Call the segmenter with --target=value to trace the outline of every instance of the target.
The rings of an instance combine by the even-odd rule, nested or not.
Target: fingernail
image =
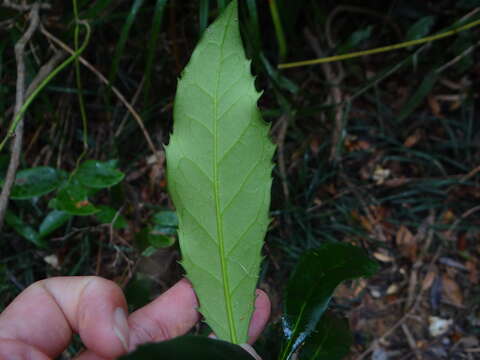
[[[125,350],[125,351],[129,351],[128,340],[129,327],[128,325],[126,311],[122,308],[116,308],[114,312],[114,327],[113,329],[116,336],[117,336]]]
[[[251,345],[247,344],[241,344],[240,346],[245,350],[251,355],[252,355],[254,359],[258,360],[262,360],[260,356],[259,356]]]

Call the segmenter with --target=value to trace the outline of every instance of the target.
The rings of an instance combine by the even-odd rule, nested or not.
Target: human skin
[[[41,360],[52,359],[60,355],[69,344],[74,333],[79,334],[86,348],[75,360],[90,360],[113,359],[135,349],[138,345],[146,342],[161,341],[185,334],[199,321],[198,303],[191,285],[186,279],[182,279],[166,292],[142,308],[128,315],[126,300],[120,287],[113,282],[99,277],[86,277],[56,277],[37,282],[27,288],[0,314],[0,360],[20,359]],[[255,309],[250,326],[248,343],[252,344],[258,337],[267,323],[270,313],[270,302],[268,297],[262,290],[257,290]]]

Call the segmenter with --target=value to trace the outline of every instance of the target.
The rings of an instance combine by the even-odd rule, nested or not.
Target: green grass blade
[[[272,20],[274,24],[275,31],[278,44],[279,48],[279,56],[280,62],[284,60],[287,54],[287,43],[285,37],[281,20],[277,5],[275,0],[269,0],[270,9]]]
[[[204,32],[207,26],[208,22],[209,11],[210,5],[210,0],[200,0],[199,11],[199,24],[200,36]]]
[[[126,43],[128,39],[130,31],[140,9],[144,2],[144,0],[135,0],[133,3],[127,18],[122,28],[119,40],[116,46],[113,58],[113,60],[108,79],[110,84],[114,85],[118,71],[119,64],[125,49]]]
[[[224,11],[223,10],[227,4],[227,0],[217,0],[217,4],[220,11]]]
[[[162,23],[164,11],[168,0],[157,0],[154,12],[147,50],[148,49],[146,60],[146,63],[144,77],[145,75],[144,96],[144,104],[147,106],[150,102],[150,93],[152,73],[153,66],[155,58],[155,54],[157,49],[158,39],[159,34]]]
[[[261,30],[258,16],[257,5],[255,0],[246,0],[246,2],[248,13],[248,23],[245,29],[248,33],[249,42],[253,48],[253,56],[257,56],[261,51],[262,47],[261,36]]]
[[[79,60],[77,56],[74,61],[75,74],[78,93],[77,95],[79,104],[81,118],[82,120],[83,144],[84,149],[80,157],[78,158],[77,163],[82,159],[88,149],[88,124],[86,112],[85,107],[85,103],[83,95],[83,87],[81,75]],[[78,11],[77,0],[72,0],[73,6],[75,22],[74,35],[74,51],[78,51],[80,38],[80,27],[79,23],[80,21]]]

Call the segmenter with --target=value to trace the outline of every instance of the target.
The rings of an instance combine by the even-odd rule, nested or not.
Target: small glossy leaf
[[[75,175],[75,179],[79,181],[84,186],[98,189],[111,187],[117,184],[123,180],[124,174],[116,168],[116,164],[113,162],[102,162],[94,160],[88,160],[81,164]]]
[[[426,16],[420,19],[410,27],[407,33],[405,41],[409,41],[419,39],[427,35],[430,31],[435,21],[435,17],[433,16]]]
[[[216,21],[204,33],[179,81],[174,108],[174,130],[166,149],[169,192],[176,207],[179,220],[179,236],[182,253],[182,263],[194,287],[200,303],[200,310],[218,338],[236,343],[246,343],[248,329],[254,305],[255,291],[261,259],[260,252],[269,222],[268,212],[270,201],[272,158],[274,147],[268,136],[269,125],[264,122],[257,107],[257,101],[260,95],[255,88],[249,62],[245,57],[239,29],[237,1],[232,1]]]
[[[58,191],[56,198],[54,198],[52,203],[55,209],[63,211],[73,215],[85,216],[94,214],[100,211],[100,210],[90,203],[88,199],[88,190],[81,185],[77,184],[70,184]]]
[[[110,224],[115,218],[115,222],[113,224],[113,228],[118,229],[125,229],[128,225],[127,221],[124,216],[114,209],[108,206],[101,205],[98,206],[99,212],[95,214],[96,218],[103,224]]]
[[[136,236],[136,241],[138,248],[142,251],[142,255],[149,256],[158,249],[168,247],[175,243],[175,237],[172,236],[161,231],[165,228],[150,227],[150,226],[141,230]]]
[[[141,345],[132,353],[121,357],[119,360],[153,360],[155,359],[170,360],[252,360],[252,356],[247,352],[237,345],[222,341],[205,337],[187,335],[179,337],[166,341],[160,343]]]
[[[285,315],[283,321],[284,333],[287,340],[281,359],[289,359],[296,350],[312,335],[328,305],[335,289],[342,281],[372,275],[377,271],[378,265],[367,256],[362,249],[343,243],[328,243],[316,249],[308,251],[301,257],[288,284],[285,305]]]
[[[22,170],[17,173],[15,183],[12,189],[10,197],[17,200],[28,199],[44,195],[58,188],[62,184],[66,177],[64,172],[58,170],[50,167],[37,167],[34,168]]]
[[[299,359],[319,360],[341,360],[349,353],[353,340],[347,319],[341,318],[327,312],[321,319],[312,335],[307,339],[301,349]]]
[[[167,227],[178,227],[178,218],[175,212],[173,211],[160,211],[154,214],[152,219],[155,224],[160,226]]]
[[[7,225],[14,229],[17,233],[27,240],[34,244],[38,247],[45,248],[47,244],[40,238],[38,234],[31,226],[27,224],[19,217],[12,212],[7,210],[5,217],[5,221]]]
[[[371,37],[373,30],[373,26],[370,25],[363,29],[360,29],[352,33],[348,39],[337,49],[337,53],[341,54],[351,50],[352,48],[356,48],[359,44],[368,39]]]
[[[149,241],[150,245],[159,248],[167,247],[173,245],[175,242],[175,237],[171,236],[173,234],[169,233],[171,232],[165,231],[165,228],[157,226],[155,226],[149,230]]]
[[[54,210],[47,215],[44,219],[40,225],[39,230],[39,234],[40,238],[44,238],[59,228],[64,224],[73,216],[63,211]]]

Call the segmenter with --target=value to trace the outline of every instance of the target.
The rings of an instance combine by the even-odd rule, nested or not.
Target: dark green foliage
[[[193,359],[204,360],[251,360],[253,357],[239,346],[226,342],[205,337],[193,336],[182,336],[171,340],[160,343],[143,345],[139,347],[136,351],[129,355],[121,357],[122,360],[149,360],[159,358],[163,360],[189,360]]]
[[[74,179],[84,186],[99,189],[111,187],[119,183],[123,179],[124,175],[123,173],[116,169],[116,161],[105,162],[101,162],[93,160],[88,160],[81,164],[78,170],[75,172]]]
[[[282,322],[286,341],[281,358],[282,360],[291,359],[294,353],[305,344],[314,349],[319,346],[313,353],[322,352],[329,353],[328,347],[335,348],[335,342],[331,343],[328,327],[334,324],[333,319],[324,320],[323,315],[327,308],[336,287],[343,281],[361,277],[367,277],[373,275],[378,269],[378,265],[367,257],[363,250],[349,244],[337,243],[329,243],[303,254],[290,279],[287,286],[285,299],[284,314]],[[325,338],[326,343],[324,349],[317,340]],[[332,350],[332,359],[340,359],[340,357],[335,357]]]
[[[56,189],[65,181],[66,177],[64,172],[48,167],[39,167],[20,171],[19,171],[16,176],[15,184],[12,189],[11,195],[11,199],[18,200],[23,200],[41,196],[47,194]]]
[[[305,344],[300,351],[300,358],[315,360],[339,360],[344,358],[350,351],[350,347],[353,341],[353,337],[349,328],[348,320],[329,313],[323,315],[311,337]]]
[[[72,215],[66,212],[57,210],[52,210],[54,211],[49,212],[46,216],[41,223],[39,227],[39,235],[42,239],[47,236],[59,228],[69,220],[71,219]]]

